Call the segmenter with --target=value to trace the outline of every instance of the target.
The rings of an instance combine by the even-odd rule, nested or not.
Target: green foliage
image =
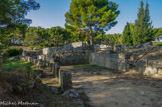
[[[153,42],[153,46],[154,45],[162,46],[162,42]]]
[[[154,33],[156,39],[157,38],[161,35],[162,35],[162,28],[155,28],[153,29]]]
[[[72,34],[65,29],[60,27],[54,27],[47,29],[46,29],[39,27],[29,27],[25,36],[24,43],[22,43],[26,46],[29,46],[36,49],[42,49],[40,48],[50,47],[64,45],[65,41],[67,43],[71,42],[73,37]]]
[[[123,34],[121,38],[121,40],[122,44],[127,45],[133,45],[133,39],[131,30],[130,25],[128,22],[124,29]]]
[[[6,25],[12,27],[13,27],[13,25],[20,23],[31,23],[31,20],[29,19],[25,19],[25,16],[30,10],[34,10],[39,9],[40,5],[34,0],[0,0],[0,11],[1,9],[0,16],[0,27],[4,25]]]
[[[28,62],[18,61],[5,60],[3,64],[3,71],[16,71],[22,74],[24,75],[22,76],[26,76],[25,77],[30,79],[34,78],[36,74],[35,73],[33,70],[32,66],[31,68],[31,63]]]
[[[90,42],[90,45],[94,44],[93,43],[93,37],[97,35],[98,32],[103,32],[109,30],[109,29],[117,24],[117,20],[116,22],[115,20],[119,14],[120,13],[118,9],[117,11],[118,5],[114,2],[113,2],[106,0],[72,0],[71,2],[70,9],[65,15],[66,19],[66,23],[65,26],[68,30],[69,31],[74,33],[72,34],[79,35],[80,33],[86,37],[84,38],[88,38]]]
[[[34,47],[38,47],[36,48],[41,47],[45,47],[46,46],[48,41],[46,41],[48,37],[48,35],[45,29],[40,27],[36,28],[38,27],[29,27],[27,32],[25,36],[24,43],[22,43],[26,46],[29,46],[33,48]]]
[[[2,56],[5,57],[10,57],[15,56],[22,55],[22,49],[20,48],[7,48],[9,49],[4,49],[2,53]]]
[[[103,33],[98,33],[96,37],[94,37],[94,43],[99,44],[103,44],[105,41],[105,34]]]
[[[26,19],[25,17],[30,10],[36,10],[40,8],[40,5],[34,0],[0,0],[0,43],[1,43],[7,47],[9,45],[11,45],[13,40],[21,40],[23,41],[27,27],[31,22],[31,20],[30,19]]]
[[[107,45],[114,46],[120,44],[121,40],[120,39],[122,35],[120,34],[107,34],[106,36],[105,34],[105,39],[104,40]]]
[[[143,6],[145,5],[144,4],[142,0],[141,2],[141,6],[138,13],[138,18],[135,22],[134,34],[133,39],[133,44],[141,44],[147,42],[148,42],[154,39],[154,33],[152,27],[152,22],[150,21],[149,10],[149,6],[147,1],[146,6],[145,10]]]
[[[49,36],[48,41],[48,46],[54,46],[63,45],[65,41],[67,43],[68,43],[72,40],[70,40],[71,36],[70,32],[67,31],[67,30],[60,27],[53,27],[49,29],[47,29],[47,31]]]

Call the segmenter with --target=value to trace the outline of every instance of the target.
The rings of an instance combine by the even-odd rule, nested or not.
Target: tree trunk
[[[93,45],[93,38],[91,33],[89,37],[90,37],[90,45]]]
[[[90,28],[90,34],[89,35],[90,43],[91,47],[93,44],[93,36],[92,31],[93,33],[91,26]]]

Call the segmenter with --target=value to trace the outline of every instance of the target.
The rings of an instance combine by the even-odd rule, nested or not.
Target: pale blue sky
[[[37,0],[37,2],[39,2],[41,6],[39,10],[29,12],[27,16],[27,18],[28,18],[32,19],[32,23],[31,26],[40,26],[46,28],[54,27],[55,26],[59,26],[64,27],[65,22],[65,18],[64,14],[69,10],[71,0]],[[112,0],[110,1],[115,1],[118,5],[119,3],[119,9],[121,13],[120,14],[116,20],[118,21],[118,24],[106,33],[122,33],[123,30],[125,25],[126,25],[126,22],[130,22],[133,23],[137,17],[138,8],[140,7],[140,1],[142,0]],[[149,6],[151,19],[153,22],[153,26],[156,27],[162,27],[162,0],[148,0],[150,7]],[[147,0],[143,0],[144,2]]]

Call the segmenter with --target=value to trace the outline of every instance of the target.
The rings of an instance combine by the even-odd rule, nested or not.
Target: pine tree
[[[72,0],[71,2],[70,9],[65,15],[66,19],[66,23],[65,26],[69,31],[74,32],[81,33],[85,35],[89,35],[90,46],[91,45],[93,44],[93,37],[97,35],[99,31],[100,32],[103,32],[109,30],[109,29],[117,24],[117,20],[116,22],[115,20],[119,14],[120,13],[118,9],[118,5],[114,2],[112,2],[108,0]]]
[[[133,45],[132,35],[131,32],[130,25],[127,21],[127,24],[124,29],[123,34],[121,39],[122,43],[122,44],[127,45]]]
[[[135,26],[133,40],[133,44],[141,44],[152,40],[153,39],[153,35],[152,22],[150,21],[149,10],[149,5],[147,1],[146,3],[146,7],[144,10],[144,3],[145,2],[141,1],[141,6],[140,9],[139,7],[138,18],[135,22]]]

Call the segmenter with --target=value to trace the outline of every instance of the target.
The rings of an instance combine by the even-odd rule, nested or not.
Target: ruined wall
[[[127,61],[128,61],[123,54],[119,54],[114,52],[111,50],[106,50],[108,51],[104,51],[100,53],[96,53],[96,52],[90,54],[89,61],[90,64],[92,64],[105,67],[112,69],[124,71],[127,71],[128,69]]]
[[[76,42],[78,43],[72,43],[61,47],[47,48],[41,50],[35,51],[24,51],[22,56],[22,60],[26,61],[31,62],[35,65],[40,66],[49,66],[49,64],[51,64],[55,62],[54,60],[57,60],[58,64],[61,65],[67,65],[84,64],[88,64],[89,62],[89,57],[90,53],[94,51],[93,47],[90,46],[81,42]]]
[[[137,45],[136,48],[125,47],[127,48],[125,50],[122,46],[122,50],[121,48],[120,50],[118,46],[118,50],[109,50],[103,51],[99,53],[95,52],[90,54],[89,60],[90,64],[94,64],[100,66],[106,67],[112,69],[123,71],[134,71],[139,73],[140,74],[153,77],[158,77],[162,78],[162,47],[157,46],[153,46],[149,45],[149,46],[144,45],[137,48]],[[130,51],[125,51],[128,50]]]

